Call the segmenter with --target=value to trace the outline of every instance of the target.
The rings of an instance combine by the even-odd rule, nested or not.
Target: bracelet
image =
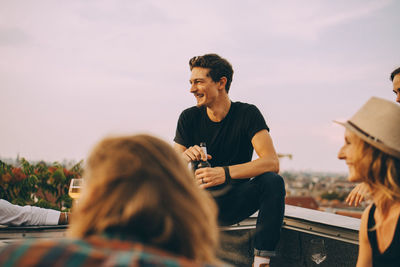
[[[223,168],[225,172],[225,184],[230,184],[231,182],[231,178],[229,168],[228,166],[223,166]]]

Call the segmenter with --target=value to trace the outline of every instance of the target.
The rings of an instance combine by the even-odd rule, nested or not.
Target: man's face
[[[197,107],[204,106],[211,106],[217,98],[219,93],[218,89],[220,86],[218,82],[215,82],[208,76],[209,70],[208,68],[194,67],[191,74],[190,83],[191,85],[190,92],[193,93],[197,101]]]
[[[396,102],[400,103],[400,74],[398,74],[394,76],[393,83],[393,91],[396,95]]]
[[[355,134],[350,131],[346,129],[345,134],[345,143],[340,150],[338,154],[338,158],[342,160],[345,160],[347,165],[348,165],[349,173],[348,180],[351,182],[360,182],[363,180],[362,179],[361,175],[357,172],[356,167],[356,166],[361,163],[358,161],[357,155],[358,149],[360,145],[361,140]]]

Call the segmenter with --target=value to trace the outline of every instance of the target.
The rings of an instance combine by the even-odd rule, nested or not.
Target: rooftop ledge
[[[352,267],[356,265],[358,250],[358,233],[361,219],[339,215],[290,205],[286,205],[280,240],[276,250],[278,256],[271,259],[271,267],[306,267],[310,266],[333,267],[339,266],[344,267]],[[249,218],[237,224],[226,227],[222,227],[223,235],[221,235],[223,251],[232,252],[227,254],[222,252],[220,256],[222,259],[238,267],[247,267],[252,265],[252,245],[254,236],[257,217],[257,212]],[[326,256],[321,264],[319,265],[312,261],[316,249],[313,240],[322,240],[322,245],[318,250],[323,251]],[[236,244],[231,241],[235,238],[241,241]],[[236,256],[231,255],[240,255],[240,257]]]
[[[319,266],[338,266],[345,267],[355,266],[358,250],[358,232],[360,223],[360,219],[289,205],[286,205],[284,219],[281,236],[278,246],[277,251],[278,256],[271,259],[271,267],[301,267],[316,266],[311,259],[313,249],[311,243],[312,239],[322,239],[324,242],[324,249],[327,255],[326,260]],[[252,240],[254,235],[257,217],[257,212],[249,218],[237,224],[226,227],[221,227],[221,229],[226,235],[222,235],[221,246],[223,250],[229,252],[219,256],[223,259],[237,267],[251,266],[252,260]],[[39,226],[34,227],[0,227],[0,246],[25,238],[64,238],[68,226],[51,226],[47,227]],[[231,237],[237,237],[239,242],[235,241]]]
[[[354,244],[358,244],[358,233],[361,219],[344,216],[326,212],[315,210],[289,205],[285,205],[285,211],[283,224],[283,228],[296,231],[307,233],[314,235],[328,238]],[[222,227],[222,230],[227,231],[247,229],[251,229],[255,228],[258,213],[257,212],[249,218],[237,224],[226,227]]]
[[[284,229],[292,230],[311,234],[354,244],[358,244],[358,232],[360,224],[360,219],[305,208],[289,205],[285,205],[285,211],[283,225]],[[5,239],[14,239],[30,237],[64,237],[67,226],[32,226],[30,227],[10,227],[0,228],[0,240]],[[258,212],[256,212],[249,218],[237,224],[225,227],[221,227],[221,230],[226,231],[251,229],[255,229]]]

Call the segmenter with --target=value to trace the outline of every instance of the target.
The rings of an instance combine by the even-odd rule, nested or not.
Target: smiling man
[[[397,68],[392,72],[390,77],[392,82],[393,82],[393,91],[396,95],[396,102],[400,103],[400,68]]]
[[[195,178],[199,186],[212,192],[219,207],[219,221],[221,225],[230,225],[241,221],[259,210],[256,229],[254,248],[254,266],[269,266],[270,257],[275,255],[275,249],[280,237],[280,231],[283,219],[285,190],[283,178],[277,174],[279,170],[279,163],[268,128],[263,116],[255,105],[239,102],[232,102],[228,95],[233,75],[232,65],[225,59],[215,54],[208,54],[192,58],[189,62],[191,73],[190,82],[191,86],[190,91],[196,99],[197,105],[182,111],[178,121],[175,138],[175,149],[182,154],[187,163],[208,159],[211,167],[196,169]],[[207,143],[208,158],[199,145],[203,142]],[[259,155],[257,159],[252,160],[253,150]]]

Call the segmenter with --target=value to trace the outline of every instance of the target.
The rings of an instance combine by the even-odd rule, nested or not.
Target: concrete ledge
[[[349,243],[358,244],[358,232],[360,224],[360,219],[340,215],[314,210],[289,205],[285,205],[285,212],[283,224],[283,228],[299,231],[311,234],[334,239]],[[258,212],[256,213],[249,218],[237,224],[225,227],[221,227],[221,231],[228,231],[250,229],[255,229]]]
[[[271,267],[277,266],[284,267],[301,267],[316,266],[316,264],[311,260],[311,256],[313,248],[310,241],[313,239],[322,239],[324,242],[324,249],[327,255],[327,259],[318,266],[330,266],[334,267],[339,266],[344,267],[351,266],[355,266],[358,252],[358,232],[360,223],[359,219],[288,205],[286,205],[285,215],[282,230],[281,238],[277,248],[277,254],[279,255],[271,260]],[[253,257],[253,240],[257,217],[257,212],[254,215],[238,224],[227,227],[221,227],[221,248],[218,254],[224,260],[236,266],[251,266]],[[10,227],[0,228],[0,245],[9,243],[22,238],[61,238],[65,236],[67,226],[37,226],[35,227]]]
[[[314,249],[310,241],[314,239],[322,239],[324,244],[323,248],[327,255],[326,260],[321,263],[318,266],[330,266],[334,267],[339,266],[355,266],[358,252],[358,232],[360,223],[360,219],[343,216],[289,205],[286,204],[284,222],[282,229],[281,238],[277,248],[277,254],[279,255],[271,260],[271,266],[293,267],[316,266],[318,265],[311,260],[311,255]],[[257,217],[257,212],[254,215],[238,224],[227,227],[222,227],[221,242],[221,250],[219,254],[222,259],[236,266],[251,266],[252,262],[253,239]]]
[[[62,238],[66,236],[67,225],[58,225],[56,226],[17,226],[19,227],[12,226],[4,227],[0,228],[0,241],[4,241],[11,242],[10,240],[16,240],[26,238]]]

